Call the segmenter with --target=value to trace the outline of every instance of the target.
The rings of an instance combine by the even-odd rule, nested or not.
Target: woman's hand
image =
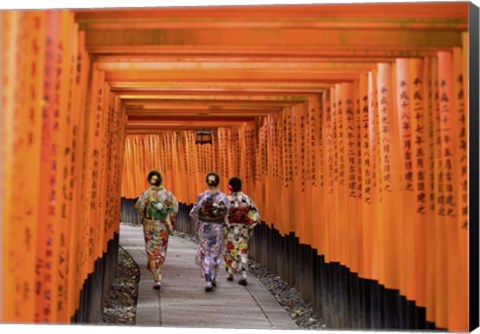
[[[170,214],[169,216],[168,214],[166,221],[165,221],[167,229],[168,234],[171,235],[173,234],[174,228],[171,222]]]
[[[176,220],[176,214],[172,213],[171,215],[170,213],[170,219],[173,230],[175,230]]]
[[[168,223],[166,224],[168,233],[170,235],[174,234],[173,233],[174,229],[171,223]]]

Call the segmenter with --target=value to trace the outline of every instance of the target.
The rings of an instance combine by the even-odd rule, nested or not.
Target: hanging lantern
[[[196,131],[196,139],[195,143],[198,144],[212,144],[212,133],[206,130]]]

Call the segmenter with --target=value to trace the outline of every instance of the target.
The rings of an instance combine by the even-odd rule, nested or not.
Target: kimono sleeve
[[[198,195],[197,201],[192,208],[189,214],[191,216],[189,217],[195,218],[197,216],[201,206],[202,202],[202,195],[204,194],[199,194],[201,195]]]
[[[258,211],[258,209],[255,204],[251,198],[249,198],[250,206],[248,214],[248,216],[252,222],[250,225],[251,227],[252,228],[260,222],[260,215]]]
[[[146,192],[143,192],[139,197],[137,201],[134,206],[135,210],[140,214],[144,214],[143,213],[145,209],[145,198]]]
[[[170,193],[170,204],[171,204],[169,208],[169,212],[172,213],[177,213],[178,211],[178,202],[173,194],[174,193]]]

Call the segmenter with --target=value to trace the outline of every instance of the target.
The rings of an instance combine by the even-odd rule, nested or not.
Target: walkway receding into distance
[[[205,292],[205,282],[200,276],[200,271],[193,261],[198,246],[192,241],[175,236],[170,236],[167,257],[165,262],[162,286],[160,292],[152,288],[152,280],[151,275],[146,266],[147,260],[144,248],[143,228],[121,225],[120,238],[120,244],[133,258],[140,267],[140,273],[139,291],[136,322],[137,326],[190,327],[205,328],[298,329],[298,327],[283,308],[278,303],[261,282],[252,275],[248,276],[248,287],[241,286],[236,281],[230,282],[226,280],[225,270],[219,270],[218,284],[216,290],[212,292]]]

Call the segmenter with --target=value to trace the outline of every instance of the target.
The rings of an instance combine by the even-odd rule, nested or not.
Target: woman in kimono
[[[162,269],[166,257],[169,235],[173,230],[172,223],[173,217],[178,210],[178,204],[176,199],[173,194],[162,185],[162,178],[160,173],[154,170],[149,173],[147,179],[151,186],[141,194],[135,205],[137,212],[143,216],[142,222],[148,260],[147,268],[153,274],[154,284],[154,289],[161,289]]]
[[[229,203],[226,195],[218,189],[220,179],[217,174],[212,172],[207,175],[206,182],[208,186],[207,190],[198,196],[197,202],[191,210],[190,215],[194,220],[198,222],[198,236],[200,240],[199,249],[196,254],[195,262],[201,269],[201,275],[206,281],[206,292],[211,291],[216,285],[216,278],[217,272],[223,258],[223,228],[224,224],[228,224],[227,218]]]
[[[227,280],[232,281],[235,273],[240,276],[238,284],[247,286],[247,273],[246,275],[248,260],[248,242],[253,232],[253,229],[260,220],[260,215],[252,199],[241,191],[242,182],[240,178],[236,177],[232,177],[229,181],[228,189],[232,192],[227,196],[230,204],[228,220],[230,224],[225,227],[225,253],[224,255],[225,265],[228,275]]]

